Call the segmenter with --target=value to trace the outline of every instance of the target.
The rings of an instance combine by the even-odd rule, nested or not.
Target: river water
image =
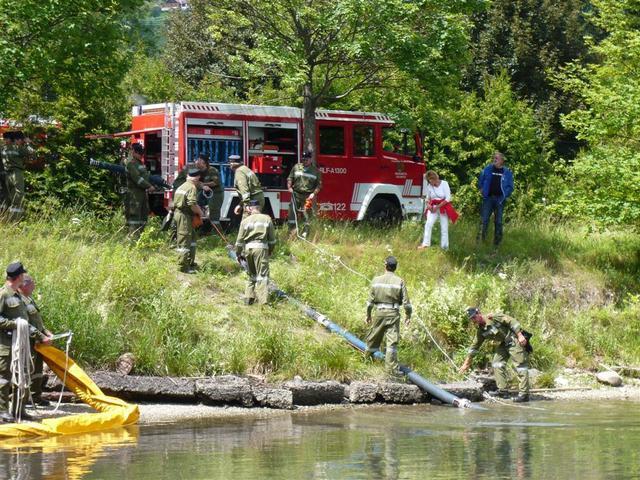
[[[487,411],[462,410],[441,406],[387,406],[316,411],[279,413],[267,418],[248,417],[213,419],[203,423],[144,425],[95,434],[25,441],[0,440],[0,479],[295,479],[539,479],[640,479],[640,404],[629,402],[531,402],[525,408],[486,404]]]

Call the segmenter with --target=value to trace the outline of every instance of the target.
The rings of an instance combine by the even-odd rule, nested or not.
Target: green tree
[[[211,29],[216,41],[223,42],[237,31],[251,32],[251,37],[245,46],[235,44],[238,58],[243,57],[248,76],[272,79],[271,84],[290,96],[289,103],[295,103],[300,97],[304,112],[305,148],[315,151],[315,109],[343,99],[358,90],[387,87],[396,78],[398,69],[435,84],[446,75],[455,76],[464,58],[463,50],[466,44],[466,25],[463,13],[469,8],[468,1],[442,2],[434,0],[405,1],[400,0],[217,0],[211,2]]]
[[[593,55],[600,61],[584,66],[574,65],[566,70],[563,84],[565,88],[578,94],[584,106],[563,117],[563,125],[577,132],[578,138],[586,142],[588,147],[568,169],[569,180],[563,196],[554,208],[563,213],[589,218],[602,225],[630,225],[636,229],[640,228],[640,113],[640,2],[636,0],[593,0],[597,13],[592,18],[593,24],[608,34],[601,42],[591,37],[589,42]]]
[[[48,196],[56,197],[54,201],[74,205],[82,202],[99,209],[114,200],[109,177],[88,168],[87,159],[91,156],[113,161],[118,145],[116,141],[95,142],[85,139],[86,133],[118,130],[125,127],[129,108],[120,83],[130,64],[131,30],[130,18],[134,17],[143,0],[88,0],[80,2],[70,0],[0,0],[0,114],[24,122],[27,132],[34,129],[25,120],[34,115],[55,119],[58,126],[49,130],[47,140],[38,151],[40,158],[45,160],[45,169],[28,175],[28,198],[42,200]],[[32,208],[42,202],[31,203]]]
[[[142,0],[85,0],[81,2],[73,0],[0,0],[0,110],[5,113],[11,99],[24,88],[42,88],[45,95],[71,91],[85,95],[93,95],[96,90],[117,89],[118,82],[113,82],[113,78],[123,74],[127,66],[126,50],[128,26],[123,20],[126,12],[130,12],[142,4]]]
[[[556,152],[561,155],[572,157],[577,153],[578,145],[574,136],[560,125],[560,114],[570,112],[577,104],[572,92],[560,89],[553,81],[553,74],[569,63],[585,61],[588,52],[584,39],[586,33],[598,31],[590,26],[584,14],[591,9],[589,0],[495,0],[487,3],[487,7],[475,15],[470,45],[472,59],[466,70],[465,86],[471,90],[483,90],[485,76],[494,76],[504,70],[510,75],[514,89],[521,98],[531,101],[535,108],[538,121],[545,127],[543,133],[555,142]]]
[[[209,8],[210,0],[193,0],[188,10],[176,10],[170,14],[167,24],[167,41],[166,46],[161,57],[168,69],[173,75],[184,80],[196,88],[207,78],[218,77],[222,84],[228,86],[242,87],[246,79],[234,74],[234,65],[236,46],[246,46],[247,35],[244,30],[233,32],[231,37],[227,37],[224,42],[217,41],[211,34],[210,29]],[[233,51],[228,52],[229,45]]]
[[[508,167],[513,170],[516,186],[514,197],[521,211],[528,212],[536,201],[540,203],[545,191],[545,186],[550,172],[550,146],[543,142],[533,109],[528,102],[518,99],[510,83],[510,79],[505,71],[497,76],[485,78],[481,94],[473,93],[463,94],[458,103],[437,111],[438,117],[434,119],[434,129],[430,134],[430,151],[429,167],[437,170],[449,181],[456,194],[456,201],[462,209],[476,209],[479,198],[477,191],[477,178],[480,172],[488,163],[494,151],[499,150],[506,155]]]

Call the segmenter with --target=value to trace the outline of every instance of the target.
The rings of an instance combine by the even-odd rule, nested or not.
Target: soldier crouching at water
[[[513,318],[500,313],[482,315],[478,308],[473,307],[466,310],[467,315],[471,321],[477,325],[476,339],[470,348],[468,355],[460,369],[460,373],[464,373],[470,368],[472,360],[486,339],[496,345],[492,362],[497,386],[497,390],[488,394],[504,398],[508,398],[507,386],[509,377],[507,368],[507,364],[510,358],[515,365],[519,380],[519,393],[514,402],[528,402],[530,388],[528,363],[529,359],[529,354],[532,350],[524,331],[518,322]]]
[[[371,326],[366,338],[367,350],[367,355],[372,356],[380,347],[382,341],[386,336],[386,346],[385,365],[387,373],[391,379],[398,379],[402,378],[398,371],[397,346],[400,336],[400,306],[404,307],[406,318],[404,322],[408,323],[412,314],[412,308],[404,281],[394,273],[397,267],[396,257],[390,256],[385,259],[386,273],[376,277],[372,280],[369,300],[367,304],[367,315],[366,322]],[[372,312],[375,308],[372,325]]]

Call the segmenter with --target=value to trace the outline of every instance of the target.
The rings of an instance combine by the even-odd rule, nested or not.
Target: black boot
[[[2,412],[4,413],[0,414],[0,421],[6,423],[14,423],[17,421],[16,420],[11,414],[7,412]]]
[[[35,418],[29,414],[25,412],[22,412],[20,415],[20,420],[23,421],[31,421],[35,420]]]
[[[524,394],[520,393],[517,397],[513,399],[514,402],[519,403],[529,402],[530,399],[528,394]]]
[[[509,398],[509,392],[506,390],[502,389],[498,389],[496,390],[487,392],[489,396],[493,397],[506,399]]]

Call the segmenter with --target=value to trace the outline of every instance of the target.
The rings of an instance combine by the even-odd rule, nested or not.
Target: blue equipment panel
[[[194,163],[198,155],[202,153],[207,156],[210,164],[218,169],[220,173],[221,184],[225,187],[232,187],[234,179],[233,171],[229,168],[228,157],[231,155],[240,155],[242,158],[241,147],[241,139],[219,139],[188,137],[187,160],[190,163]]]

